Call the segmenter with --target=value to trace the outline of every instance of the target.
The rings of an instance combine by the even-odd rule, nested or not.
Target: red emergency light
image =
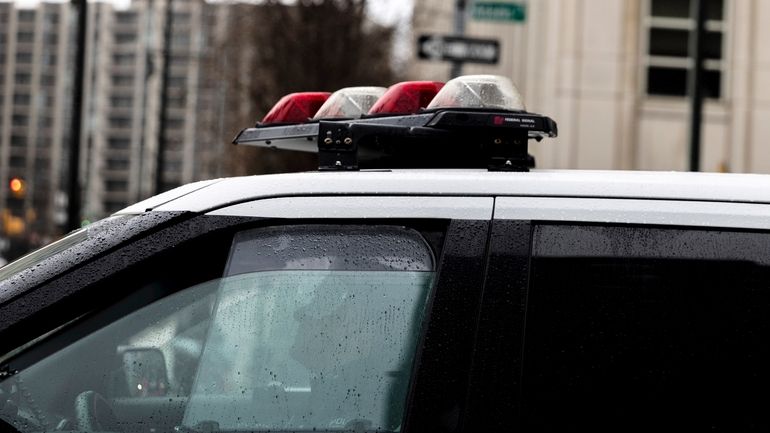
[[[409,81],[395,84],[388,88],[387,92],[381,97],[377,101],[367,114],[374,115],[392,114],[392,115],[417,113],[421,109],[427,107],[431,101],[445,84],[441,82],[427,81]]]
[[[259,124],[275,124],[302,123],[310,120],[329,97],[331,93],[325,92],[299,92],[286,95],[277,102],[262,120]]]

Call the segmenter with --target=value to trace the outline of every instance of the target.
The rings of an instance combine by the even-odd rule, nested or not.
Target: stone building
[[[491,66],[465,64],[463,73],[494,73],[511,77],[523,94],[529,110],[549,115],[558,121],[560,136],[555,142],[544,142],[531,148],[542,168],[686,170],[689,162],[687,72],[693,62],[687,53],[688,37],[694,27],[688,0],[478,0],[468,2],[466,35],[500,40],[501,58],[499,64]],[[759,0],[708,0],[705,86],[709,97],[705,104],[700,168],[705,171],[770,172],[770,149],[766,143],[770,130],[770,51],[770,46],[760,43],[770,37],[770,27],[762,24],[770,15],[770,3]],[[452,32],[455,1],[416,0],[413,21],[415,38],[421,34],[448,34]],[[525,21],[489,20],[473,9],[480,4],[486,8],[491,2],[524,6]],[[448,64],[415,59],[410,70],[410,79],[448,79]]]

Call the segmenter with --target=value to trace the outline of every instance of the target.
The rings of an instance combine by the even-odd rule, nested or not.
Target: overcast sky
[[[411,13],[413,4],[413,0],[370,0],[368,4],[370,16],[374,19],[384,24],[391,25],[398,23],[402,23],[406,20],[407,22],[411,17]]]
[[[412,48],[410,28],[411,17],[414,0],[367,0],[369,15],[373,20],[383,25],[396,26],[396,31],[394,45],[394,66],[401,64],[409,58]],[[41,0],[0,0],[0,2],[6,2],[11,1],[22,7],[33,7],[38,4]],[[127,7],[131,0],[97,0],[100,1],[107,1],[113,3],[118,7]],[[42,0],[53,2],[68,2],[71,0]],[[206,0],[209,1],[233,1],[231,0]],[[259,0],[244,0],[249,1],[259,2]],[[286,0],[288,4],[292,0]],[[185,0],[174,0],[177,1],[187,1]]]
[[[384,24],[390,25],[408,20],[411,15],[413,0],[369,0],[368,5],[372,18]],[[36,5],[41,0],[11,0],[22,7],[30,7]],[[130,0],[100,0],[103,1],[109,1],[119,6],[125,6],[129,4]],[[44,0],[54,2],[67,2],[71,0]],[[8,0],[0,0],[6,2],[10,0]]]

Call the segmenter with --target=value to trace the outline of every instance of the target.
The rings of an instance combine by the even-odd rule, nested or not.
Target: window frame
[[[640,15],[639,60],[639,76],[643,78],[638,83],[638,91],[644,98],[654,100],[669,100],[680,101],[687,98],[687,88],[684,95],[669,95],[648,93],[649,67],[660,67],[685,70],[688,76],[693,62],[689,52],[686,57],[649,55],[651,32],[653,28],[669,30],[685,30],[694,31],[695,19],[691,17],[684,18],[657,17],[652,15],[652,0],[644,0],[641,5]],[[724,0],[722,21],[708,20],[705,27],[707,32],[721,32],[721,60],[704,59],[704,69],[708,71],[719,71],[720,93],[719,98],[708,98],[708,101],[725,102],[730,96],[729,79],[730,38],[733,33],[730,26],[731,16],[730,0]]]
[[[493,430],[522,428],[521,421],[523,367],[527,305],[532,283],[532,261],[535,228],[542,225],[607,226],[674,229],[678,230],[740,232],[770,234],[770,224],[764,223],[770,204],[731,202],[695,202],[697,210],[686,218],[675,219],[664,207],[673,204],[689,205],[692,201],[579,197],[526,197],[504,196],[496,198],[489,247],[488,260],[476,348],[479,355],[475,357],[469,399],[477,399],[471,405],[467,422],[480,430]],[[505,376],[499,373],[513,369],[514,373]],[[730,214],[741,216],[731,220],[724,218]],[[510,341],[521,342],[514,345]]]

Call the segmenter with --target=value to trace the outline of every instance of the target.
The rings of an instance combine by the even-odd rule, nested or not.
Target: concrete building
[[[499,39],[501,44],[501,63],[491,66],[465,64],[463,73],[489,73],[505,75],[513,79],[524,96],[528,110],[549,115],[559,123],[559,139],[531,146],[540,168],[570,168],[687,170],[689,157],[688,128],[688,102],[685,96],[687,70],[692,63],[687,51],[688,36],[695,23],[689,12],[689,0],[477,0],[468,2],[467,36]],[[770,3],[759,0],[708,0],[706,88],[710,96],[705,105],[701,159],[701,169],[705,171],[770,172],[770,148],[765,144],[770,134],[770,46],[760,43],[770,35],[770,28],[762,23],[770,19]],[[451,34],[455,1],[416,0],[413,18],[415,39],[419,34]],[[490,3],[516,4],[525,7],[525,21],[490,20],[474,7],[489,7]],[[415,59],[410,70],[410,78],[447,80],[449,64]]]
[[[69,5],[50,3],[41,4],[37,9],[16,9],[12,3],[0,3],[0,180],[3,184],[0,194],[0,202],[5,213],[12,211],[18,216],[27,220],[30,230],[45,233],[54,216],[57,191],[61,190],[65,172],[62,162],[69,132],[69,76],[67,72],[72,67],[70,15]],[[26,191],[23,198],[14,201],[9,197],[8,182],[13,176],[25,179]]]
[[[98,218],[155,193],[163,72],[163,39],[162,20],[166,6],[164,1],[135,0],[127,10],[115,10],[110,3],[99,3],[91,10],[89,41],[95,42],[90,46],[88,76],[92,81],[88,89],[89,119],[86,148],[84,154],[85,216]],[[217,175],[201,156],[209,153],[207,146],[215,144],[210,128],[203,129],[209,112],[199,113],[215,95],[217,90],[208,85],[204,66],[207,56],[214,55],[216,29],[226,17],[226,8],[197,1],[175,1],[172,25],[164,135],[163,191],[196,180]]]
[[[81,180],[83,188],[83,217],[92,221],[155,193],[163,69],[163,37],[162,26],[166,5],[162,0],[134,0],[127,9],[116,9],[112,3],[90,2],[86,70],[87,84],[84,90],[85,117],[81,145]],[[11,177],[22,177],[28,186],[22,203],[9,196],[7,185],[0,189],[0,201],[4,210],[16,206],[13,213],[27,220],[27,231],[49,236],[59,231],[64,217],[72,90],[76,12],[68,3],[42,3],[31,9],[18,8],[14,3],[0,2],[0,179],[5,185]],[[227,5],[208,4],[201,0],[174,1],[165,122],[164,181],[162,191],[195,180],[221,175],[213,146],[219,146],[216,124],[221,123],[211,108],[220,105],[218,89],[204,67],[216,53],[217,35],[227,18]]]

